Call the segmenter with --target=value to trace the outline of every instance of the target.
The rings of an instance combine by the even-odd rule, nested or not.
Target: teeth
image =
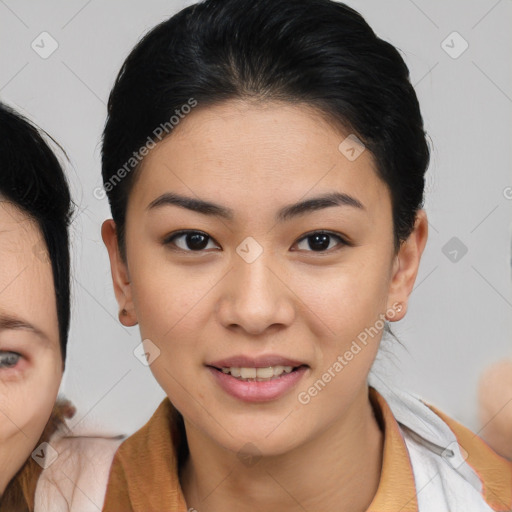
[[[240,376],[242,379],[255,378],[256,378],[257,374],[257,369],[255,368],[246,368],[242,367],[239,371],[240,371]]]
[[[257,377],[267,379],[265,378],[270,378],[274,376],[274,368],[272,367],[268,367],[264,368],[258,368],[255,372]]]
[[[290,366],[286,366],[278,365],[263,368],[245,367],[238,367],[222,368],[221,371],[226,374],[231,374],[231,376],[245,380],[245,379],[261,381],[269,380],[273,378],[281,376],[284,373],[291,373],[294,367]]]

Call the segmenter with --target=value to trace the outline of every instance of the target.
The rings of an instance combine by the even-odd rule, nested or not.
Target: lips
[[[301,366],[308,366],[303,362],[278,355],[269,355],[264,355],[256,357],[252,357],[241,355],[234,356],[209,363],[206,365],[221,370],[224,368],[236,367],[241,368],[262,368],[280,366],[286,367],[290,366],[294,368]]]
[[[215,382],[228,394],[240,400],[248,402],[262,402],[276,400],[291,391],[308,371],[309,366],[303,362],[276,354],[271,354],[255,357],[240,355],[214,361],[206,365]]]

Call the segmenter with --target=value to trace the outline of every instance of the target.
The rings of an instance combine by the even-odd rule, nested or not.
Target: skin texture
[[[41,233],[36,223],[9,202],[0,201],[0,435],[0,494],[4,492],[7,484],[31,454],[49,418],[56,399],[63,371],[59,340],[58,323],[52,269]],[[24,327],[7,327],[3,321],[7,316],[15,317],[29,323],[41,331],[42,335]],[[15,359],[13,365],[6,364],[9,352],[17,352],[21,357]]]
[[[337,149],[345,136],[314,111],[301,105],[231,101],[193,112],[146,157],[128,202],[126,232],[126,262],[119,255],[114,221],[106,220],[101,233],[109,253],[115,292],[120,308],[128,313],[119,317],[125,326],[139,324],[142,339],[149,339],[161,351],[149,368],[184,418],[190,454],[180,479],[188,506],[204,512],[216,510],[298,510],[298,503],[307,510],[366,510],[376,491],[380,475],[383,437],[369,401],[366,379],[378,349],[381,331],[306,405],[299,402],[298,394],[308,390],[366,328],[370,327],[398,301],[404,306],[392,319],[403,318],[427,238],[426,212],[419,211],[415,229],[397,256],[394,252],[391,202],[388,188],[377,176],[372,155],[366,150],[352,162]],[[308,364],[308,369],[296,386],[282,397],[266,403],[247,403],[226,394],[215,382],[205,364],[240,353],[251,356],[278,354]],[[276,223],[274,216],[280,207],[329,192],[342,192],[359,200],[365,207],[332,206]],[[169,205],[147,211],[147,206],[166,191],[215,202],[235,210],[233,220],[220,219]],[[164,245],[164,240],[180,229],[200,230],[211,237],[202,252],[192,251],[184,236]],[[331,236],[328,248],[316,251],[305,236],[326,229],[351,242],[348,246]],[[237,246],[250,235],[264,251],[250,264],[236,253]],[[240,454],[255,455],[251,465]]]

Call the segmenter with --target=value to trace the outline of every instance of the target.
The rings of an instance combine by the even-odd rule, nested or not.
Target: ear
[[[388,297],[388,310],[393,309],[395,313],[393,317],[388,319],[390,321],[397,321],[402,319],[406,315],[408,298],[412,291],[417,275],[422,254],[426,244],[428,236],[428,222],[426,213],[423,209],[417,211],[414,228],[407,240],[402,243],[393,263],[392,275]],[[402,307],[397,310],[396,303],[401,303]]]
[[[122,258],[119,249],[116,226],[112,218],[103,222],[101,230],[102,239],[107,249],[109,256],[111,268],[111,273],[115,296],[120,308],[119,317],[120,322],[126,326],[133,326],[137,324],[137,320],[132,297],[131,283],[127,265]]]

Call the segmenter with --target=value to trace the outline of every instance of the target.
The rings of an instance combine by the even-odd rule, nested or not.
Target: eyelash
[[[9,351],[0,351],[0,370],[5,369],[12,369],[16,367],[22,357],[21,354],[15,352]],[[4,359],[4,358],[7,359],[13,356],[17,357],[16,358],[16,362],[13,364],[5,364]]]
[[[308,233],[298,240],[297,243],[315,235],[327,235],[340,241],[339,248],[333,250],[339,250],[344,246],[349,246],[353,245],[350,243],[339,234],[323,230],[319,230]],[[163,244],[167,246],[173,244],[174,240],[185,235],[194,234],[198,234],[210,240],[215,241],[212,237],[202,231],[192,230],[181,230],[168,236],[163,240]],[[206,251],[204,249],[196,250],[186,250],[181,248],[177,248],[176,251],[186,253],[201,253]],[[332,248],[324,251],[315,251],[311,250],[305,251],[319,254],[333,252]]]

